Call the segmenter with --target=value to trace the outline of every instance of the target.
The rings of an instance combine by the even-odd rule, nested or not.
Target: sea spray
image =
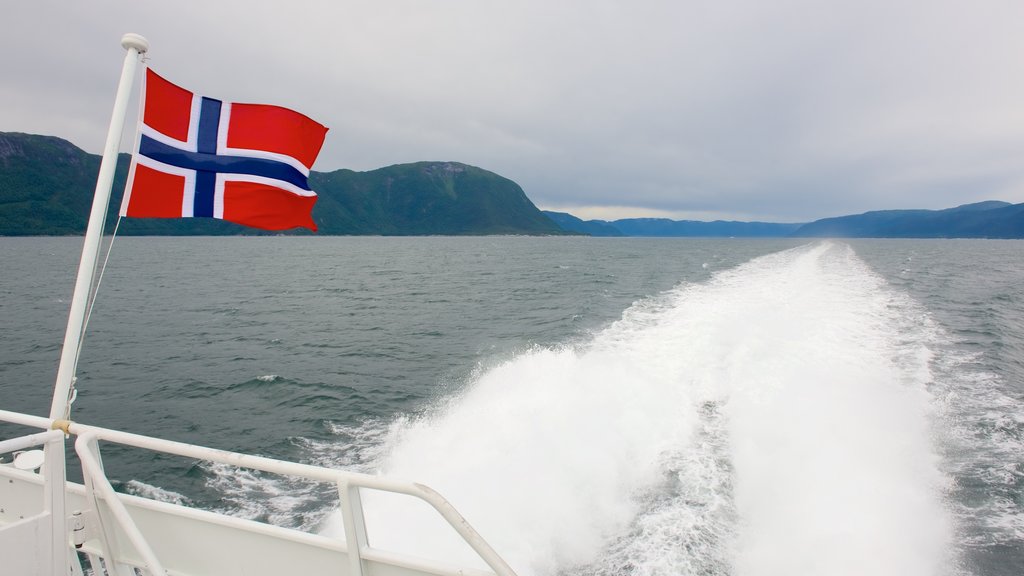
[[[674,574],[685,572],[808,575],[838,574],[909,575],[942,573],[950,534],[942,492],[946,486],[930,436],[928,325],[923,313],[866,267],[848,246],[825,242],[762,257],[716,275],[707,283],[687,285],[635,304],[621,318],[584,345],[569,349],[531,351],[482,374],[462,393],[428,415],[396,426],[379,471],[418,480],[442,492],[523,575],[563,572]],[[366,508],[373,546],[459,563],[472,558],[428,513],[394,497],[368,497]]]
[[[627,528],[639,508],[635,496],[663,482],[658,458],[669,448],[686,443],[694,419],[686,413],[693,407],[682,388],[666,389],[628,357],[566,350],[536,350],[485,373],[466,393],[452,401],[440,414],[411,423],[400,432],[382,472],[418,479],[443,493],[509,561],[527,573],[551,573],[555,568],[591,561],[610,537]],[[407,512],[397,499],[367,503],[369,529],[381,545],[433,558],[468,561],[461,550],[449,546],[441,529],[413,530]],[[410,528],[398,531],[389,528],[396,525]]]

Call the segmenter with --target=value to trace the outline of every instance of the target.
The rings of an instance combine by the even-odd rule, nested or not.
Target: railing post
[[[46,490],[44,494],[44,510],[50,513],[51,523],[51,556],[54,573],[67,574],[72,552],[69,547],[65,493],[66,471],[63,455],[65,448],[64,434],[59,431],[51,431],[52,438],[48,440],[44,446],[50,455],[62,454],[60,458],[52,458],[44,462],[42,471]]]
[[[363,576],[364,570],[362,559],[362,550],[368,546],[368,541],[359,488],[350,484],[347,480],[338,480],[338,487],[350,570],[351,576]]]
[[[101,509],[96,485],[94,480],[81,456],[82,452],[86,450],[94,454],[102,469],[102,462],[99,452],[98,443],[94,437],[87,439],[84,446],[81,445],[82,439],[81,435],[74,445],[78,454],[83,473],[83,479],[86,490],[86,500],[93,512],[93,517],[99,525],[99,530],[101,553],[100,558],[103,562],[107,571],[116,574],[118,570],[114,567],[113,560],[117,553],[114,537],[107,528],[107,523],[103,522]],[[90,563],[94,571],[103,570],[90,555]]]
[[[79,436],[75,444],[95,513],[101,528],[101,533],[106,554],[104,561],[108,571],[126,576],[134,576],[136,570],[120,561],[120,551],[117,547],[117,534],[111,530],[111,524],[121,526],[129,540],[143,559],[149,572],[155,576],[165,576],[166,572],[135,525],[104,474],[99,455],[98,441],[95,435],[88,432]],[[107,503],[106,507],[112,517],[105,518],[99,503],[101,497]]]

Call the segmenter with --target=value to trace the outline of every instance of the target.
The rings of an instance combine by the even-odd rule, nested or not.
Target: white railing
[[[202,522],[204,526],[239,531],[291,541],[303,546],[314,546],[347,556],[347,568],[334,573],[356,576],[372,576],[372,566],[387,565],[390,573],[423,574],[487,574],[491,572],[454,567],[369,547],[362,509],[361,489],[369,489],[406,495],[421,500],[433,508],[476,553],[496,576],[515,576],[514,572],[469,523],[440,494],[422,484],[220,450],[64,421],[58,421],[0,410],[0,420],[46,430],[57,428],[77,437],[75,445],[86,481],[83,505],[93,513],[100,526],[94,535],[101,544],[100,553],[107,563],[143,569],[150,574],[190,573],[172,565],[172,558],[162,558],[164,544],[156,545],[154,540],[173,536],[153,528],[158,516],[171,518],[173,522]],[[344,542],[213,513],[116,493],[103,472],[99,450],[99,440],[157,452],[315,481],[332,483],[337,486],[344,529]]]
[[[58,574],[58,566],[62,576],[68,573],[67,568],[71,555],[67,543],[68,539],[64,521],[66,517],[64,492],[65,470],[63,457],[59,457],[42,469],[43,489],[37,492],[34,498],[15,497],[11,503],[0,502],[0,512],[8,512],[17,519],[0,527],[0,555],[3,559],[3,573],[17,574],[48,573]],[[0,442],[0,455],[43,446],[48,454],[64,455],[64,434],[56,429],[42,432]],[[80,569],[71,573],[81,575]]]

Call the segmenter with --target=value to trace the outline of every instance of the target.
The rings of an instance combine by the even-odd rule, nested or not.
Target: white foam
[[[149,484],[136,480],[129,480],[125,486],[127,493],[138,496],[162,502],[180,505],[190,505],[191,503],[187,497],[179,493]]]
[[[311,506],[317,502],[323,502],[325,493],[331,493],[320,484],[298,478],[285,477],[219,463],[205,462],[200,464],[209,475],[206,485],[222,494],[223,505],[213,511],[246,519],[262,521],[274,525],[309,530],[319,526],[328,512],[321,506]]]
[[[909,576],[941,573],[951,532],[942,494],[947,487],[931,438],[928,338],[932,329],[924,312],[890,289],[844,245],[821,243],[764,257],[714,276],[707,284],[685,286],[633,306],[614,324],[578,349],[532,350],[481,374],[464,393],[424,418],[397,424],[380,470],[426,483],[444,494],[523,575],[578,570],[602,573],[677,574],[691,571],[797,575],[860,574]],[[469,561],[471,554],[443,534],[429,516],[394,498],[368,498],[366,507],[372,545],[449,561]]]
[[[629,359],[581,354],[571,350],[538,350],[486,372],[466,394],[453,401],[441,414],[407,424],[389,454],[385,472],[412,477],[441,491],[507,556],[545,572],[562,565],[588,561],[610,535],[627,527],[638,508],[629,495],[659,482],[658,457],[667,448],[683,441],[689,430],[687,419],[676,419],[679,403],[655,392],[659,390]],[[394,530],[392,522],[409,525],[402,502],[387,500],[368,503],[370,529],[378,544],[431,557],[466,558],[448,545],[443,530],[428,529],[418,533]]]

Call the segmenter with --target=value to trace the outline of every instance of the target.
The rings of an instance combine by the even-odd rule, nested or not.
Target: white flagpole
[[[109,202],[129,97],[132,89],[139,56],[148,50],[149,45],[146,39],[136,34],[125,34],[120,44],[127,50],[102,158],[72,301],[49,417],[54,420],[70,418],[70,397],[78,360],[78,354],[87,307]]]

